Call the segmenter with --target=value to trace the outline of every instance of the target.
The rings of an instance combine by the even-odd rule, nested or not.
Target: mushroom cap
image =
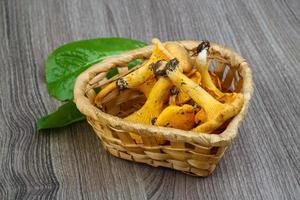
[[[188,53],[188,52],[180,43],[176,42],[167,42],[165,45],[165,47],[172,55],[178,59],[180,63],[180,67],[182,68],[183,72],[187,73],[191,71],[192,67],[192,62]]]
[[[169,127],[176,128],[184,130],[190,130],[194,125],[194,117],[195,119],[194,107],[190,105],[186,104],[182,106],[171,105],[165,108],[160,114],[157,119],[155,123],[155,125]]]

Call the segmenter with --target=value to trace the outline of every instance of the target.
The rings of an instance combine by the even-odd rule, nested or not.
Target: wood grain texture
[[[300,32],[300,0],[286,0],[270,1],[254,0],[212,1],[208,0],[164,1],[132,0],[128,1],[116,0],[112,1],[84,0],[63,1],[59,0],[0,0],[0,184],[0,199],[183,199],[300,199]],[[56,109],[60,103],[48,96],[44,78],[44,62],[48,55],[55,47],[73,40],[107,36],[122,36],[148,41],[155,36],[165,40],[194,39],[206,39],[229,46],[241,53],[249,62],[253,70],[255,85],[255,92],[248,115],[240,129],[240,134],[224,157],[213,175],[207,178],[197,178],[164,168],[155,168],[114,158],[104,151],[99,141],[87,123],[79,123],[65,128],[37,133],[35,123],[38,118]]]

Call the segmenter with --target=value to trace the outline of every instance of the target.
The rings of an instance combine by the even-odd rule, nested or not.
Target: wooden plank
[[[113,0],[68,1],[34,0],[30,1],[2,0],[0,6],[0,100],[0,199],[55,199],[227,199],[297,199],[300,195],[300,136],[300,67],[300,2],[296,0],[274,2],[257,0],[211,1],[207,0],[165,1],[151,1],[143,0],[129,1]],[[164,168],[156,168],[119,159],[108,155],[87,123],[80,123],[61,129],[36,132],[35,123],[38,118],[56,109],[60,104],[48,95],[45,83],[43,62],[55,47],[75,39],[115,36],[129,37],[150,42],[152,37],[158,37],[162,40],[197,39],[206,39],[234,48],[247,59],[252,67],[255,84],[255,91],[252,104],[247,117],[240,130],[240,134],[221,161],[214,174],[207,178],[197,178]]]

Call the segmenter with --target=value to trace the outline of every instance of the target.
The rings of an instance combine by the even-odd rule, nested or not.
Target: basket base
[[[134,162],[146,164],[155,167],[161,167],[170,168],[175,170],[180,171],[186,174],[193,176],[206,177],[212,174],[216,166],[215,164],[214,167],[207,170],[198,169],[193,167],[183,167],[173,164],[169,162],[156,160],[151,159],[139,158],[129,154],[125,152],[122,152],[112,148],[108,147],[106,148],[105,148],[110,154],[118,158],[124,159],[130,161],[134,161]]]

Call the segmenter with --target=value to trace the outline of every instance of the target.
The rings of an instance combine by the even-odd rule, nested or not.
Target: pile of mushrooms
[[[120,95],[118,98],[129,91],[138,94],[142,94],[145,98],[144,104],[123,119],[144,124],[175,128],[185,130],[190,130],[201,133],[216,133],[227,124],[229,120],[239,113],[244,103],[244,99],[242,93],[224,93],[222,90],[221,80],[214,74],[209,72],[208,55],[210,44],[208,41],[204,41],[196,48],[196,53],[192,55],[178,42],[168,42],[163,44],[156,38],[152,40],[153,46],[152,55],[136,70],[128,74],[105,86],[97,95],[95,99],[95,104],[101,108],[104,101],[105,97],[114,91],[118,91]],[[138,144],[142,142],[140,137],[132,132],[131,135]],[[131,99],[126,97],[125,101]]]

